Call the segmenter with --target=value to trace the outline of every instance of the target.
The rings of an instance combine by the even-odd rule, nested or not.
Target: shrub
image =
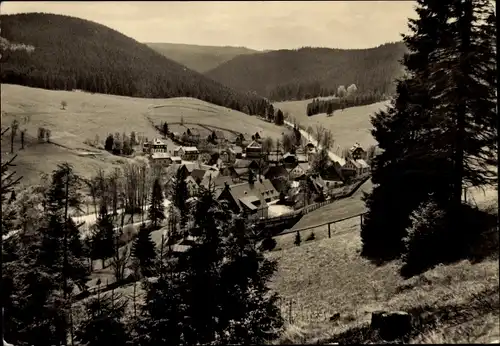
[[[306,237],[306,241],[310,241],[315,240],[315,236],[314,232],[311,232],[307,238]]]
[[[276,240],[269,235],[262,241],[261,248],[264,251],[271,251],[275,248],[277,244]]]
[[[296,246],[300,246],[301,242],[301,237],[299,231],[297,231],[296,234],[295,238],[294,243]]]
[[[412,226],[407,231],[407,235],[403,240],[405,248],[405,252],[402,257],[403,265],[401,268],[401,275],[405,277],[410,277],[420,273],[430,268],[444,260],[445,251],[443,251],[446,229],[446,220],[445,213],[433,200],[421,204],[411,215]]]

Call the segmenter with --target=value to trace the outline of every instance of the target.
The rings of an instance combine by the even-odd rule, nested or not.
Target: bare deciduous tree
[[[122,281],[125,277],[125,272],[129,265],[130,260],[131,256],[131,245],[127,244],[121,248],[117,248],[113,257],[110,265],[113,271],[116,281]]]

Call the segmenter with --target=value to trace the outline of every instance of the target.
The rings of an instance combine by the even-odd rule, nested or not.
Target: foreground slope
[[[276,101],[308,98],[320,96],[325,92],[335,91],[339,85],[345,85],[356,84],[359,91],[391,94],[394,90],[393,80],[403,72],[399,61],[406,49],[402,42],[383,45],[375,48],[350,50],[323,48],[303,48],[296,50],[281,50],[258,54],[239,56],[225,63],[206,73],[206,75],[226,85],[239,90],[252,91]]]
[[[6,127],[16,118],[20,123],[20,129],[27,129],[27,146],[25,150],[20,150],[19,135],[16,140],[15,150],[18,154],[16,171],[24,176],[23,183],[27,184],[38,180],[41,173],[49,173],[55,168],[56,164],[66,161],[74,164],[77,172],[84,175],[93,174],[98,167],[109,169],[125,159],[111,155],[104,151],[87,146],[84,141],[94,139],[97,134],[102,142],[107,134],[116,132],[129,134],[133,131],[150,139],[159,135],[149,122],[148,118],[156,122],[179,122],[182,115],[185,122],[213,125],[233,131],[252,134],[258,131],[264,136],[279,137],[285,129],[239,112],[191,98],[149,99],[65,91],[55,91],[5,84],[1,84],[2,129]],[[37,137],[38,127],[44,127],[51,130],[51,143],[38,144]],[[2,144],[2,156],[7,157],[10,150],[10,136],[7,135]],[[94,152],[96,157],[81,156],[82,152]],[[63,100],[68,103],[64,111],[60,105]],[[29,115],[29,122],[25,124],[24,118]]]
[[[164,43],[145,43],[146,45],[170,59],[191,69],[200,73],[204,73],[215,68],[237,56],[242,55],[258,53],[259,52],[245,47],[217,46],[209,46],[182,44]]]
[[[32,54],[16,51],[5,56],[2,65],[1,76],[3,83],[8,83],[48,89],[65,90],[77,89],[101,93],[127,96],[157,98],[180,97],[195,97],[216,104],[256,114],[257,108],[265,101],[258,97],[235,92],[228,88],[163,56],[147,46],[103,25],[77,18],[53,14],[35,13],[26,14],[1,15],[2,36],[10,41],[32,45],[36,49]]]

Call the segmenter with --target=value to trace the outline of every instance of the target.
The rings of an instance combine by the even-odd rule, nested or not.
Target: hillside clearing
[[[7,127],[13,119],[19,120],[21,129],[25,128],[31,140],[26,142],[26,150],[18,150],[20,143],[19,135],[16,140],[15,150],[18,155],[16,172],[24,177],[22,184],[28,184],[38,181],[41,173],[49,173],[60,163],[66,161],[73,164],[76,172],[84,176],[92,175],[97,168],[110,169],[115,165],[128,160],[85,145],[84,140],[94,140],[97,135],[102,142],[109,133],[125,133],[129,135],[131,131],[151,139],[159,135],[149,122],[147,116],[157,123],[164,122],[180,122],[181,116],[188,122],[217,126],[238,132],[253,134],[258,131],[265,136],[279,137],[285,129],[242,113],[192,98],[150,99],[78,92],[46,90],[6,84],[1,84],[2,126]],[[48,143],[39,144],[36,139],[39,126],[52,130],[51,139],[60,146]],[[103,154],[96,158],[79,156],[79,152],[99,152]],[[8,136],[2,146],[2,155],[11,150]],[[66,101],[67,105],[65,110],[61,109],[61,101]],[[24,117],[29,117],[29,122],[25,124]]]
[[[273,103],[274,106],[280,108],[284,113],[288,112],[290,119],[295,120],[302,126],[306,128],[310,126],[315,129],[317,125],[321,125],[332,132],[335,142],[332,150],[341,154],[343,149],[351,146],[357,142],[365,148],[376,143],[370,132],[372,128],[370,121],[370,117],[376,112],[386,107],[389,103],[389,101],[380,102],[365,106],[353,107],[335,111],[332,116],[329,117],[324,113],[308,117],[306,113],[307,104],[312,102],[312,98],[308,100],[279,102]]]

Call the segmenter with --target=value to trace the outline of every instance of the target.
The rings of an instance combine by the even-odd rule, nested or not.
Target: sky
[[[124,2],[32,1],[3,1],[0,7],[0,14],[10,14],[26,12],[43,12],[68,15],[93,21],[114,29],[140,42],[178,43],[221,46],[243,46],[259,50],[291,49],[305,46],[339,48],[371,48],[387,42],[399,41],[402,33],[408,33],[407,19],[416,17],[413,1],[229,1],[206,1]]]

